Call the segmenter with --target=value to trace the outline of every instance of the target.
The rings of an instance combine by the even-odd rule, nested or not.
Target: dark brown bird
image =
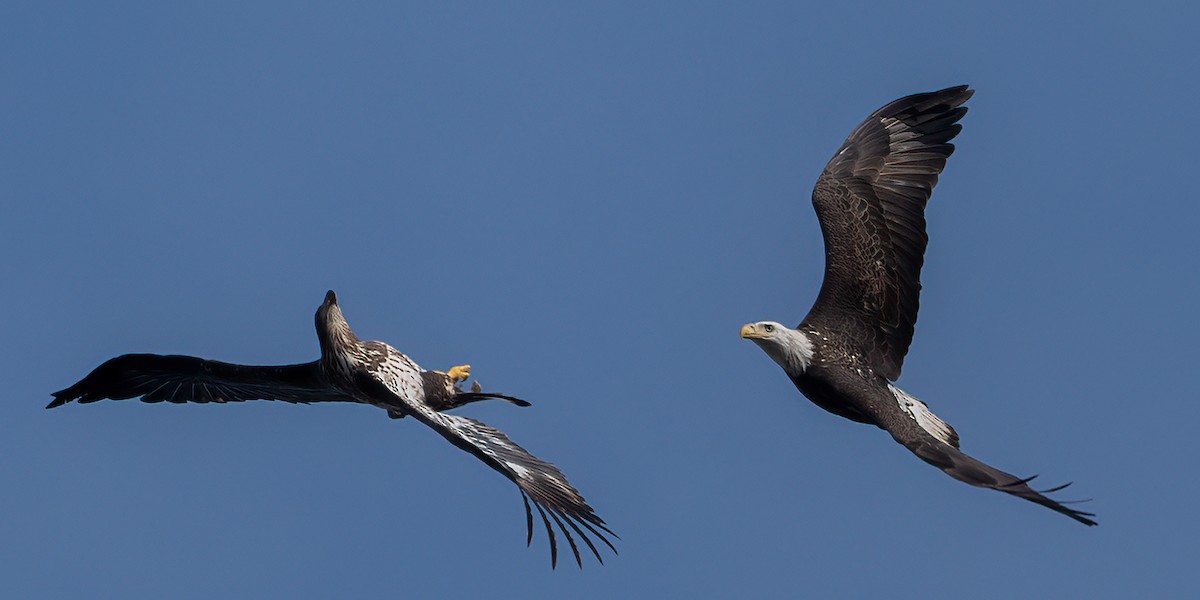
[[[816,405],[838,416],[880,427],[924,461],[969,484],[1004,492],[1049,508],[1087,525],[1096,525],[1092,513],[1075,510],[1044,495],[1067,486],[1038,491],[1027,485],[1034,477],[1020,478],[982,463],[960,451],[958,433],[930,411],[924,403],[892,384],[898,377],[913,334],[918,311],[921,269],[927,242],[924,213],[926,204],[954,146],[949,143],[961,131],[960,119],[968,112],[963,104],[974,94],[966,85],[901,98],[875,111],[851,133],[818,178],[812,198],[824,237],[826,257],[824,279],[815,304],[796,330],[770,320],[744,325],[741,336],[753,341],[781,366],[798,389]]]
[[[384,342],[360,341],[345,320],[333,291],[329,291],[314,317],[322,356],[314,362],[281,366],[245,366],[179,355],[128,354],[106,361],[78,383],[54,394],[49,409],[74,401],[89,403],[105,399],[141,398],[143,402],[237,402],[260,399],[298,403],[349,402],[368,404],[384,409],[393,418],[411,416],[514,482],[520,490],[527,517],[527,544],[531,543],[534,528],[530,499],[548,532],[553,568],[557,560],[557,543],[552,521],[565,536],[580,567],[581,556],[572,533],[577,534],[602,564],[603,560],[589,533],[617,552],[604,534],[614,535],[557,467],[530,454],[501,432],[478,421],[442,412],[485,399],[501,399],[519,406],[530,406],[526,401],[506,395],[483,392],[477,381],[469,392],[461,390],[456,384],[469,378],[470,366],[453,367],[448,373],[424,370],[409,358]]]

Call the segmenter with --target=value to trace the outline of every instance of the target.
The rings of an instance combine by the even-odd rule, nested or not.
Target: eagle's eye
[[[769,333],[773,332],[774,330],[774,326],[770,324],[766,324],[768,325],[765,325],[765,330]]]

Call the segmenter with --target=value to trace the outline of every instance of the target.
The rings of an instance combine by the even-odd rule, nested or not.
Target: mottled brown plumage
[[[467,392],[455,385],[470,372],[463,366],[451,370],[455,375],[423,369],[403,353],[382,342],[360,340],[349,327],[338,305],[336,296],[331,290],[314,316],[321,352],[320,359],[309,363],[280,366],[243,366],[186,356],[128,354],[108,360],[71,387],[55,393],[49,409],[77,400],[83,404],[105,399],[141,398],[145,402],[240,402],[248,400],[279,400],[297,403],[328,402],[355,402],[381,407],[393,418],[410,416],[438,433],[453,445],[469,453],[516,484],[523,498],[528,532],[527,545],[533,538],[533,519],[530,500],[539,513],[548,532],[553,568],[557,560],[557,543],[552,521],[565,536],[579,566],[583,566],[573,531],[602,563],[603,559],[588,533],[616,551],[604,534],[614,535],[558,468],[533,456],[499,431],[475,420],[442,413],[466,404],[488,399],[502,399],[521,407],[530,403],[507,395],[483,392],[477,383]]]

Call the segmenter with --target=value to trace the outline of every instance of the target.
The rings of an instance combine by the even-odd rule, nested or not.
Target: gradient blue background
[[[7,2],[0,6],[0,242],[3,400],[0,404],[0,585],[13,597],[725,597],[1160,597],[1185,595],[1197,565],[1197,298],[1196,116],[1198,8],[1154,3],[685,3],[523,4]],[[819,170],[849,131],[874,108],[901,95],[963,83],[977,87],[957,150],[931,201],[922,313],[901,384],[959,429],[965,450],[1014,474],[1042,473],[1046,484],[1077,481],[1064,497],[1089,497],[1102,525],[1091,530],[1035,505],[961,485],[919,461],[880,431],[833,417],[807,402],[761,351],[736,335],[747,320],[800,321],[819,287],[824,253],[808,195]],[[106,358],[126,352],[184,353],[246,363],[307,362],[318,352],[310,318],[330,287],[361,337],[388,341],[431,369],[468,361],[485,386],[533,400],[533,409],[481,404],[466,410],[562,468],[620,535],[620,557],[551,572],[543,534],[526,550],[520,498],[511,484],[420,426],[363,406],[95,404],[43,411],[50,392],[68,386]]]

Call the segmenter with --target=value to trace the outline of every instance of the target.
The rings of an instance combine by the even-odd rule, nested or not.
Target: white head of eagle
[[[741,337],[753,341],[790,375],[797,376],[803,373],[812,362],[814,351],[812,341],[802,332],[773,321],[763,321],[744,325],[741,329]]]

